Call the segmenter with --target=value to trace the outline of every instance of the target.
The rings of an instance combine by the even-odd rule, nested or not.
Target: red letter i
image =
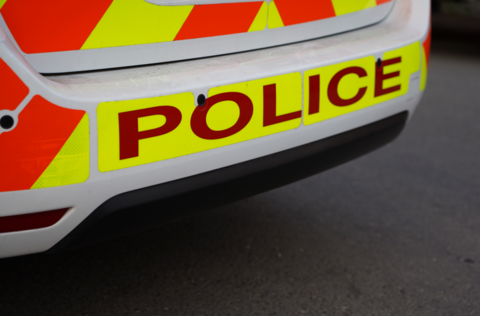
[[[309,79],[309,115],[319,113],[320,109],[320,75],[316,75],[314,76],[310,76]]]

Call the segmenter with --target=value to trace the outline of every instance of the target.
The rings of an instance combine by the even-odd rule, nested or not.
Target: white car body
[[[22,122],[22,111],[39,96],[50,103],[63,108],[84,111],[83,120],[88,139],[88,153],[82,170],[88,170],[87,175],[77,177],[73,184],[35,187],[28,189],[0,190],[0,226],[4,218],[61,209],[69,209],[58,221],[47,227],[0,233],[0,258],[49,251],[69,239],[69,235],[97,209],[110,199],[128,192],[189,178],[286,151],[350,131],[404,112],[411,116],[421,99],[426,84],[428,49],[425,53],[424,42],[429,41],[430,23],[430,0],[396,0],[378,9],[388,15],[373,25],[325,37],[328,33],[309,34],[304,25],[295,26],[282,37],[267,35],[264,44],[260,34],[250,45],[245,33],[227,41],[232,44],[212,53],[208,48],[222,41],[221,36],[209,39],[196,54],[185,52],[189,46],[184,43],[168,46],[164,43],[152,44],[129,47],[120,53],[119,48],[91,51],[83,55],[74,51],[55,54],[25,54],[19,47],[3,19],[0,24],[0,57],[28,88],[28,94],[15,109],[0,109],[0,117],[7,115],[15,120],[13,127],[0,130],[1,155],[5,157],[9,152],[2,142],[2,136],[15,132]],[[290,97],[299,99],[300,119],[282,129],[261,134],[260,127],[232,142],[208,145],[192,140],[184,131],[176,137],[186,146],[180,146],[170,139],[172,151],[155,152],[142,160],[137,163],[115,158],[118,139],[109,137],[111,130],[107,130],[122,109],[131,111],[176,102],[182,98],[195,107],[198,96],[202,94],[209,97],[232,90],[238,91],[263,83],[276,84],[279,104]],[[408,74],[398,95],[380,102],[366,103],[353,110],[312,121],[307,114],[309,93],[307,81],[312,71],[318,69],[323,79],[329,66],[345,69],[359,61],[368,63],[390,58],[389,52],[419,57],[401,69],[401,75]],[[40,74],[95,69],[95,62],[101,63],[103,68],[137,65],[136,67],[49,76]],[[183,121],[179,128],[189,129],[186,110],[181,109]],[[255,109],[259,108],[253,92],[245,92],[253,101]],[[370,91],[375,88],[373,80],[363,83]],[[3,174],[0,179],[3,183],[11,182],[11,176]],[[294,82],[295,89],[291,91],[285,88],[288,82]],[[165,48],[166,53],[159,57],[157,52]],[[149,64],[173,60],[183,60],[160,64]],[[355,86],[353,92],[360,91],[361,86]],[[368,78],[372,78],[372,71],[368,70]],[[349,79],[356,83],[357,76]],[[40,123],[35,129],[43,129]],[[0,158],[1,164],[8,160]],[[260,43],[268,48],[260,48]]]

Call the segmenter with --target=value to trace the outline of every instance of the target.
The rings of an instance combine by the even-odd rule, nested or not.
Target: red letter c
[[[359,75],[357,76],[361,78],[367,76],[367,72],[363,68],[359,67],[349,67],[338,72],[332,79],[329,84],[328,89],[328,96],[331,103],[337,106],[348,106],[353,104],[357,102],[362,99],[365,94],[367,90],[367,87],[363,87],[359,89],[357,95],[350,99],[343,99],[339,96],[338,91],[339,82],[340,82],[342,78],[349,74],[354,74]]]

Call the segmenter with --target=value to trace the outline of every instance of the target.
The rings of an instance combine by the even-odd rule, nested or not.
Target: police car
[[[299,180],[363,155],[391,141],[400,133],[418,105],[426,85],[430,42],[430,0],[88,0],[76,1],[51,0],[0,0],[0,258],[47,251],[53,252],[76,248],[150,228]]]

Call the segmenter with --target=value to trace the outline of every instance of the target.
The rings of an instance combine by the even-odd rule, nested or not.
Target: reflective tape
[[[420,70],[420,46],[419,42],[385,53],[382,59],[382,64],[379,68],[373,55],[372,56],[306,71],[304,77],[304,90],[305,104],[313,109],[317,106],[318,111],[308,111],[304,115],[304,125],[309,125],[349,113],[383,102],[396,98],[407,93],[409,88],[410,75]],[[313,87],[310,78],[318,75],[318,81],[313,82],[320,85],[318,94],[313,95],[317,103],[315,105],[311,100]],[[365,86],[366,90],[359,100],[355,100],[355,98]],[[357,68],[363,69],[364,73],[352,71]],[[339,73],[346,69],[350,69],[349,72]],[[334,78],[340,81],[333,80]]]
[[[268,28],[275,28],[320,20],[357,12],[392,1],[393,0],[306,0],[301,2],[289,0],[274,0],[270,2]]]
[[[376,0],[357,0],[353,1],[349,0],[332,0],[332,3],[334,7],[337,16],[357,12],[368,8],[375,7],[377,4]]]
[[[111,4],[113,0],[85,0],[81,1],[47,0],[43,1],[33,0],[7,0],[0,12],[2,15],[10,31],[23,52],[28,54],[75,50],[79,50],[86,41]]]
[[[101,173],[138,166],[201,152],[295,129],[301,126],[302,118],[304,125],[311,125],[372,106],[408,94],[411,76],[420,70],[420,42],[415,43],[391,51],[385,52],[380,63],[372,56],[357,59],[305,71],[303,76],[298,72],[211,88],[204,105],[196,105],[194,93],[188,92],[172,95],[133,100],[112,101],[100,103],[97,109],[98,147],[98,167]]]
[[[275,0],[270,3],[272,14],[269,18],[269,22],[268,23],[270,28],[274,28],[309,22],[329,18],[336,16],[332,2],[332,0],[308,0],[300,2],[288,0]]]
[[[188,92],[175,95],[136,100],[102,102],[97,109],[99,154],[99,169],[103,172],[126,168],[190,154],[224,146],[296,128],[301,125],[302,87],[300,72],[234,84],[210,89],[207,102],[204,106],[196,106],[193,94]],[[264,112],[265,100],[270,108]],[[155,109],[147,112],[138,111],[143,109]],[[172,107],[178,111],[168,111]],[[161,128],[168,125],[170,128]],[[136,146],[132,151],[131,146]],[[287,115],[293,113],[293,117]],[[130,119],[124,117],[130,115]]]
[[[247,2],[245,3],[230,3],[222,4],[200,5],[195,6],[175,38],[175,40],[183,40],[224,35],[235,34],[248,32],[261,8],[264,2]]]
[[[0,103],[0,111],[5,110],[14,111],[21,102],[28,95],[29,91],[28,87],[26,86],[2,59],[0,59],[0,95],[2,99]]]
[[[161,6],[149,3],[143,0],[93,0],[75,1],[53,0],[7,0],[0,11],[10,31],[23,52],[28,54],[127,46],[203,38],[265,30],[267,28],[276,28],[330,18],[364,10],[393,0],[272,0],[269,5],[264,1],[198,5],[170,6]]]
[[[0,158],[0,192],[43,188],[73,184],[86,181],[89,175],[89,126],[88,117],[85,111],[69,109],[58,106],[36,94],[18,114],[16,125],[10,130],[1,130],[0,139],[0,147],[2,151]],[[13,71],[0,59],[0,71],[2,71],[0,91],[3,100],[7,100],[8,110],[15,110],[28,93],[28,87],[17,77],[12,75]],[[10,94],[2,89],[7,83],[18,90],[12,89]]]
[[[88,115],[84,114],[82,118],[67,140],[45,170],[30,189],[36,189],[68,185],[85,182],[88,178],[89,174],[89,145],[88,136],[89,132]]]
[[[181,6],[175,7],[157,6],[146,2],[142,0],[114,0],[86,41],[80,44],[79,49],[88,49],[134,45],[173,41],[187,19],[194,6]]]

